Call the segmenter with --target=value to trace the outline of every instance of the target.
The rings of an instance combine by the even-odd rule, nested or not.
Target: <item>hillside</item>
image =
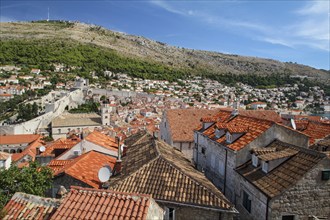
[[[18,42],[22,40],[35,44],[48,42],[69,43],[75,43],[81,45],[91,45],[109,51],[119,56],[121,60],[126,60],[127,63],[131,61],[138,62],[144,65],[143,63],[165,69],[166,75],[176,71],[186,74],[200,74],[208,76],[213,75],[230,73],[231,74],[255,74],[263,76],[278,74],[286,74],[307,76],[330,80],[330,71],[320,70],[308,66],[291,63],[285,63],[269,59],[231,55],[213,52],[180,48],[172,46],[138,36],[134,36],[108,30],[98,26],[94,26],[80,23],[56,22],[50,22],[40,21],[35,22],[1,23],[0,35],[2,43],[11,41]],[[3,65],[6,60],[3,57],[1,62]],[[119,67],[116,71],[123,71]],[[128,71],[131,69],[123,69]]]

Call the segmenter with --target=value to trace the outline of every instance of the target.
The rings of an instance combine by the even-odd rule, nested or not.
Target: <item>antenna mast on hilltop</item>
[[[48,12],[47,23],[49,20],[50,15],[49,12],[49,6],[48,8]]]

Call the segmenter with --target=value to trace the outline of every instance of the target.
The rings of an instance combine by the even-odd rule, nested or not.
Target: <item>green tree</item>
[[[0,210],[2,210],[5,205],[10,199],[14,194],[16,192],[22,192],[39,196],[44,196],[46,191],[52,186],[52,172],[50,168],[43,166],[36,162],[30,162],[29,167],[19,168],[13,164],[9,169],[0,169]]]

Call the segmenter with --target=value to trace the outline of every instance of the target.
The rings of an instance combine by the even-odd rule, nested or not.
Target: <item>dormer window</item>
[[[268,173],[268,162],[262,161],[262,171],[266,173]]]
[[[215,135],[216,139],[218,139],[223,136],[225,132],[223,131],[225,130],[216,128],[215,131]]]
[[[259,163],[259,161],[258,157],[254,154],[252,154],[252,165],[255,167],[257,167]]]
[[[228,143],[232,143],[232,136],[228,131],[226,134],[226,142]]]

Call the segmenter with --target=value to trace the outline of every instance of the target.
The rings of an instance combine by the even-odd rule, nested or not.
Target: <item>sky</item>
[[[102,26],[109,29],[135,35],[143,36],[150,39],[166,43],[170,45],[187,48],[214,51],[224,53],[273,59],[288,62],[294,62],[322,69],[330,70],[330,0],[244,0],[232,0],[202,1],[192,0],[188,1],[178,0],[125,0],[92,1],[82,0],[78,1],[72,0],[61,1],[55,0],[23,1],[9,0],[5,1],[1,0],[0,9],[0,22],[17,21],[26,21],[47,19],[47,12],[49,7],[50,20],[63,20],[78,21]]]

